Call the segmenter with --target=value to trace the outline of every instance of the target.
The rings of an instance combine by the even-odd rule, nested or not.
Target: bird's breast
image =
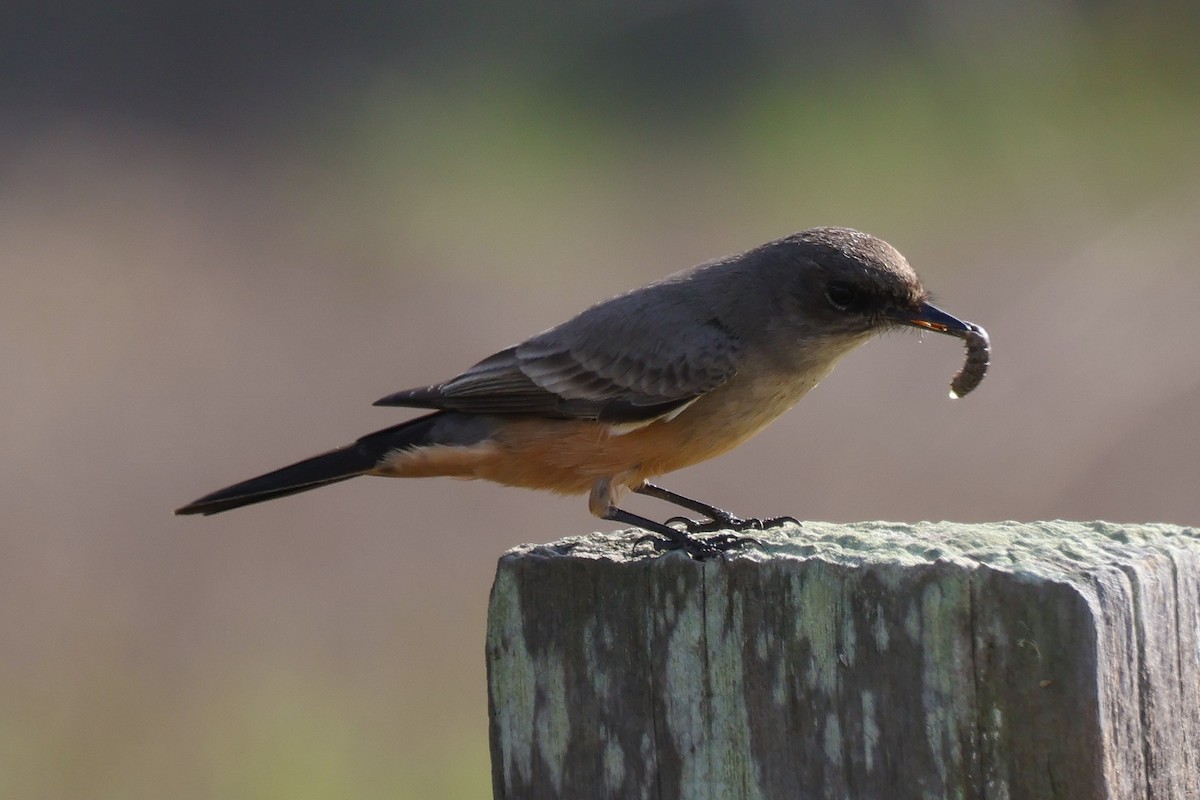
[[[599,479],[610,479],[614,483],[633,487],[644,481],[720,455],[750,438],[799,401],[829,370],[806,370],[800,377],[769,371],[748,371],[673,413],[637,426],[594,421],[512,417],[492,417],[493,431],[488,439],[468,447],[432,446],[396,454],[385,473],[398,476],[440,475],[484,479],[503,484],[572,494],[588,492]]]

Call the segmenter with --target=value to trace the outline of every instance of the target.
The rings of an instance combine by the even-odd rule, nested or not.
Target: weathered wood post
[[[1031,524],[806,524],[763,534],[764,547],[704,563],[632,546],[637,534],[597,535],[514,549],[500,560],[491,599],[487,645],[494,797],[533,800],[540,798],[720,798],[1010,798],[1014,800],[1119,798],[1200,799],[1200,530],[1158,525],[1046,522]]]

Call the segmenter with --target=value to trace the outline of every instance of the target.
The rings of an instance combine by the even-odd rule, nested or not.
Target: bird
[[[326,486],[358,476],[470,478],[564,494],[587,494],[589,512],[602,519],[640,527],[657,547],[703,558],[743,545],[747,538],[736,534],[780,521],[743,518],[654,484],[660,476],[723,454],[749,439],[803,398],[845,355],[881,332],[910,326],[958,337],[967,342],[968,362],[952,384],[959,396],[974,388],[987,366],[988,338],[982,327],[960,320],[931,304],[921,280],[901,253],[880,238],[846,227],[816,227],[779,238],[736,255],[709,261],[599,303],[564,322],[494,354],[444,382],[396,392],[374,402],[378,406],[422,409],[429,413],[368,434],[347,445],[215,491],[176,510],[177,515],[209,515]],[[649,496],[702,515],[701,521],[675,517],[662,522],[628,512],[618,505],[628,491]]]

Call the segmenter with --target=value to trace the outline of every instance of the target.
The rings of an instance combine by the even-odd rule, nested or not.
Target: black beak
[[[923,303],[914,311],[897,312],[893,318],[904,324],[945,334],[962,339],[966,346],[966,360],[963,367],[954,377],[951,383],[952,397],[961,397],[974,389],[984,377],[990,362],[990,345],[987,332],[981,327],[972,323],[962,321],[927,303]]]
[[[915,313],[903,312],[897,315],[897,319],[905,324],[961,338],[966,336],[976,329],[974,325],[964,322],[928,303],[923,303]]]

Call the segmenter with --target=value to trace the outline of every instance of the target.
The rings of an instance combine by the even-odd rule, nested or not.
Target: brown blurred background
[[[944,337],[891,336],[863,348],[770,432],[728,456],[670,477],[666,485],[749,515],[855,520],[1096,518],[1196,524],[1199,520],[1200,351],[1195,306],[1200,293],[1200,28],[1195,3],[886,3],[673,2],[600,4],[368,3],[48,4],[14,0],[0,28],[0,360],[4,459],[0,471],[0,796],[16,798],[475,798],[489,795],[483,644],[486,599],[496,558],[510,545],[609,527],[588,516],[585,501],[456,482],[363,480],[210,519],[172,518],[171,509],[203,493],[398,421],[404,412],[369,406],[385,393],[438,380],[601,299],[688,265],[818,223],[856,226],[888,239],[910,258],[948,311],[987,326],[994,340],[994,369],[975,395],[953,402],[945,395],[963,348]],[[637,500],[629,507],[662,516],[665,508]]]

